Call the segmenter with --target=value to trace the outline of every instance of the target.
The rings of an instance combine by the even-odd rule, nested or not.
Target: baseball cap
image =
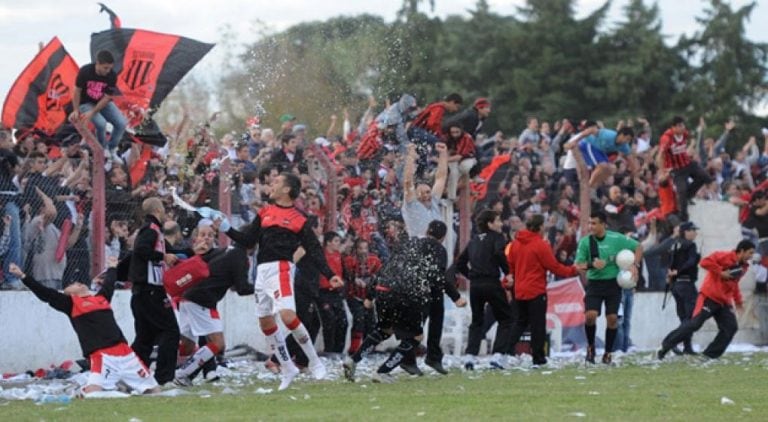
[[[280,122],[283,123],[296,120],[296,117],[290,114],[284,114],[279,117]]]
[[[692,222],[688,221],[689,222],[684,222],[680,224],[680,230],[681,232],[694,230],[698,230],[700,228],[697,226]]]

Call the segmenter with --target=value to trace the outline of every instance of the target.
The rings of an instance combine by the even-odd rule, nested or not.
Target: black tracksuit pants
[[[177,321],[172,308],[170,300],[162,287],[156,286],[139,285],[134,287],[131,302],[131,307],[134,318],[134,323],[136,336],[131,348],[148,367],[150,363],[150,358],[154,345],[158,345],[158,352],[156,361],[155,378],[160,385],[174,380],[180,336]]]
[[[472,316],[472,321],[469,328],[469,336],[466,354],[475,355],[479,353],[480,344],[485,334],[483,329],[484,321],[484,309],[486,303],[490,306],[498,325],[493,346],[493,353],[507,353],[509,349],[509,344],[513,319],[513,313],[505,292],[498,280],[471,280],[469,299]]]
[[[690,320],[684,323],[667,335],[662,342],[662,349],[669,350],[682,341],[688,338],[702,326],[707,319],[714,317],[718,327],[718,333],[702,354],[710,358],[719,358],[724,352],[734,336],[738,329],[738,325],[736,317],[731,307],[716,302],[706,297],[702,309]]]
[[[516,299],[517,313],[517,319],[511,330],[509,346],[509,354],[514,354],[514,348],[517,343],[524,332],[530,325],[531,341],[531,349],[534,365],[542,365],[547,363],[546,354],[544,348],[546,337],[546,328],[547,294],[542,294],[532,299],[526,300]]]
[[[672,293],[676,303],[676,312],[681,324],[683,324],[691,319],[695,308],[698,293],[694,282],[688,281],[676,281],[672,286]],[[684,346],[686,350],[691,350],[691,336],[683,340]]]
[[[320,289],[318,303],[324,343],[324,351],[327,353],[343,353],[345,344],[348,325],[347,317],[344,305],[344,298],[341,291]]]
[[[427,352],[425,358],[426,361],[437,362],[442,362],[443,354],[441,347],[441,343],[445,312],[444,305],[444,296],[441,291],[440,296],[434,296],[430,299],[430,303],[425,307],[424,316],[425,322],[428,317],[429,321],[427,339]],[[404,363],[415,364],[416,354],[414,350],[403,359]]]

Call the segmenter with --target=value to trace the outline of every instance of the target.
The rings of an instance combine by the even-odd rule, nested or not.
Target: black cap
[[[681,232],[694,230],[698,230],[700,228],[693,223],[693,222],[688,221],[680,224],[680,230]]]

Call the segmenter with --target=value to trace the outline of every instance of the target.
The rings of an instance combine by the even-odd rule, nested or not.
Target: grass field
[[[286,392],[256,393],[258,388],[276,388],[275,382],[252,379],[233,389],[226,380],[220,385],[205,385],[192,388],[190,394],[174,397],[133,397],[122,399],[75,400],[68,404],[36,404],[30,401],[0,402],[0,421],[139,421],[314,420],[534,420],[538,421],[581,420],[675,420],[690,421],[713,420],[767,420],[766,381],[768,377],[768,353],[732,353],[717,361],[704,362],[697,358],[674,358],[659,364],[646,353],[626,357],[618,367],[597,365],[586,368],[576,357],[552,368],[465,372],[455,369],[448,376],[440,377],[432,372],[421,378],[400,376],[398,383],[389,385],[372,384],[367,376],[353,384],[339,380],[321,382],[297,381]]]

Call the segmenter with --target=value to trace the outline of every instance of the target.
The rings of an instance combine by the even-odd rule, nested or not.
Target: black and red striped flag
[[[79,68],[74,60],[65,49],[58,38],[54,37],[35,57],[19,76],[11,88],[3,104],[2,117],[2,126],[19,129],[23,128],[36,129],[52,136],[66,121],[68,113],[71,109],[71,101],[72,91]]]
[[[161,103],[178,83],[214,45],[175,35],[159,33],[140,29],[124,29],[118,28],[92,34],[90,50],[93,60],[99,51],[106,50],[112,53],[115,59],[115,71],[118,76],[117,87],[121,94],[113,99],[129,120],[129,126],[138,126],[145,117],[155,112]]]

